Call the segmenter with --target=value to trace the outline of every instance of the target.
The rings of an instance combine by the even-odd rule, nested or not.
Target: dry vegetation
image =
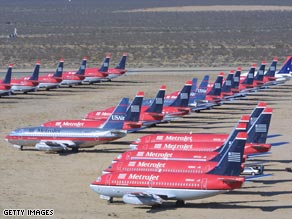
[[[292,11],[233,11],[177,12],[148,12],[126,13],[118,11],[159,7],[218,4],[213,0],[192,2],[187,0],[179,1],[136,1],[132,0],[122,1],[96,1],[92,0],[80,1],[59,1],[55,0],[40,2],[35,0],[25,1],[14,1],[1,3],[0,32],[0,68],[5,68],[8,62],[17,63],[15,68],[30,68],[36,59],[41,59],[43,67],[54,68],[58,59],[64,56],[66,67],[70,68],[78,66],[83,56],[87,55],[90,59],[89,65],[94,66],[100,63],[107,52],[112,53],[112,63],[116,64],[121,54],[125,51],[129,53],[129,67],[165,66],[182,67],[228,66],[247,65],[253,62],[259,62],[263,59],[269,61],[276,55],[282,60],[291,53],[292,37]],[[13,31],[14,27],[18,28],[19,38],[8,39],[7,35]],[[291,7],[291,1],[278,1],[276,5]],[[236,5],[237,1],[220,1],[225,5]],[[256,5],[265,4],[276,4],[271,1],[257,1]],[[252,1],[245,1],[247,5],[256,4]]]

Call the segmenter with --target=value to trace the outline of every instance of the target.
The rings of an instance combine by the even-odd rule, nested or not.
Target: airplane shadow
[[[184,208],[205,209],[259,209],[264,212],[272,212],[279,209],[291,209],[292,205],[282,205],[262,206],[256,206],[252,203],[268,203],[275,202],[275,200],[260,200],[258,201],[248,201],[240,202],[242,201],[227,202],[223,202],[219,203],[215,202],[205,203],[187,203],[183,206],[182,207],[178,207],[172,202],[167,202],[163,203],[163,205],[159,207],[153,207],[149,209],[149,207],[135,207],[138,208],[143,209],[147,209],[147,213],[157,213],[168,210],[175,210],[178,208]],[[248,205],[246,204],[251,203]],[[239,205],[242,204],[244,205]]]

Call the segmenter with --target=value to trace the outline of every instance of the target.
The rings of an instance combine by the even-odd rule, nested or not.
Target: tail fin
[[[78,75],[84,75],[86,67],[87,61],[87,57],[84,57],[80,66],[77,72],[75,73]]]
[[[192,81],[187,81],[177,97],[169,106],[182,107],[188,107],[189,100],[189,96],[192,85]]]
[[[195,97],[197,89],[197,78],[193,78],[192,81],[192,85],[189,96],[189,104],[194,103],[195,99]]]
[[[126,64],[127,56],[129,54],[125,53],[124,53],[119,63],[115,68],[118,69],[125,69],[126,68]]]
[[[242,83],[243,84],[248,85],[252,85],[254,80],[254,76],[256,65],[257,64],[253,64],[248,73],[246,77]]]
[[[208,87],[209,79],[209,75],[205,75],[203,79],[198,88],[194,97],[193,99],[192,97],[192,100],[195,100],[191,103],[195,103],[193,102],[198,101],[205,100]],[[189,98],[191,99],[191,97]],[[188,101],[190,102],[192,101]]]
[[[225,92],[227,93],[231,92],[232,81],[234,76],[234,70],[231,70],[227,77],[222,86],[221,92]]]
[[[40,65],[40,61],[37,61],[33,72],[31,77],[28,79],[31,80],[37,81],[39,76]]]
[[[252,126],[257,119],[266,107],[267,106],[266,102],[259,102],[258,104],[251,113],[250,116],[250,121],[248,127],[248,129]]]
[[[62,58],[61,58],[57,67],[56,71],[53,76],[56,77],[62,77],[64,63],[64,59]]]
[[[122,98],[122,99],[113,112],[108,118],[106,121],[100,128],[107,129],[122,129],[124,124],[125,116],[126,111],[129,104],[129,98]]]
[[[222,72],[221,71],[217,77],[216,81],[214,83],[212,88],[207,95],[216,96],[220,96],[221,94],[222,85],[224,73]]]
[[[266,72],[264,76],[273,77],[275,76],[276,69],[277,65],[278,59],[275,57],[272,62],[267,72]]]
[[[265,108],[263,111],[251,127],[249,128],[248,133],[248,137],[247,142],[250,143],[261,143],[265,144],[266,142],[267,137],[270,123],[272,114],[272,108]]]
[[[141,106],[143,101],[144,96],[144,92],[138,92],[135,97],[134,99],[128,108],[126,114],[125,121],[135,121],[135,122],[139,121],[140,114],[141,110]]]
[[[209,174],[213,174],[231,176],[238,176],[241,172],[241,165],[243,161],[244,148],[247,138],[247,133],[245,132],[240,132],[242,133],[238,133],[234,140],[227,143],[230,144],[229,150],[225,151],[225,152],[218,163],[214,169],[208,172]]]
[[[216,161],[218,162],[221,158],[222,154],[224,154],[226,150],[228,150],[229,145],[228,144],[228,143],[233,141],[239,132],[247,131],[248,124],[250,119],[249,115],[242,115],[239,121],[234,128],[230,133],[228,137],[224,143],[222,147],[219,148],[215,151],[219,152],[218,156],[214,157],[212,161]]]
[[[100,72],[108,72],[109,65],[110,59],[110,54],[107,54],[106,57],[103,62],[100,68],[99,69]]]
[[[239,88],[240,78],[241,73],[241,69],[242,68],[238,67],[236,72],[235,72],[232,82],[232,86],[231,84],[232,89],[237,89]]]
[[[13,65],[11,64],[9,64],[6,75],[5,76],[5,77],[2,82],[4,84],[10,84],[11,82],[12,69]]]
[[[254,80],[259,81],[263,81],[265,70],[266,63],[264,60],[261,64],[261,65],[256,75],[255,74]]]
[[[290,74],[290,73],[292,70],[292,56],[291,56],[287,57],[287,58],[281,69],[279,70],[278,74]]]
[[[163,84],[160,88],[160,89],[157,94],[154,100],[147,110],[144,111],[146,112],[161,113],[163,109],[164,99],[166,88],[165,84],[164,86]]]

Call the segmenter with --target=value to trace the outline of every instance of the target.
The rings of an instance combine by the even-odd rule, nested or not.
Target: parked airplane
[[[113,197],[122,197],[124,202],[129,204],[158,205],[162,204],[166,200],[177,200],[176,204],[179,206],[184,205],[184,200],[190,200],[206,198],[234,189],[241,187],[245,180],[243,177],[239,177],[241,170],[241,165],[243,158],[241,153],[232,153],[228,155],[228,159],[222,159],[213,170],[205,174],[181,173],[176,174],[172,173],[142,172],[116,172],[105,174],[97,178],[90,186],[92,190],[101,195],[100,197],[109,201],[109,202],[113,202]],[[245,144],[246,138],[238,135],[235,140],[235,144],[243,146]]]
[[[275,73],[275,76],[277,84],[281,84],[286,82],[287,81],[291,79],[292,75],[291,76],[292,72],[292,56],[288,56],[282,67],[279,71]]]
[[[9,64],[8,67],[7,72],[3,80],[1,81],[0,82],[0,97],[2,96],[6,96],[11,94],[11,79],[12,69],[13,65],[11,64]]]
[[[73,71],[65,72],[63,72],[62,76],[62,80],[60,84],[61,85],[69,85],[69,87],[73,87],[71,86],[81,84],[82,80],[86,77],[84,75],[86,67],[87,59],[88,58],[84,57],[80,66],[77,72]]]
[[[120,60],[118,65],[114,68],[109,68],[108,71],[108,76],[106,78],[110,81],[115,78],[119,77],[123,75],[127,72],[126,67],[126,62],[128,54],[126,53],[124,53]]]
[[[40,76],[38,80],[39,82],[38,88],[44,88],[47,90],[53,89],[54,88],[58,88],[62,80],[62,76],[63,70],[64,59],[62,58],[59,63],[55,72],[56,73],[45,74],[47,75]]]
[[[37,61],[33,72],[31,76],[30,77],[26,76],[19,78],[15,78],[11,79],[11,92],[14,93],[20,92],[25,93],[31,92],[32,91],[36,91],[39,83],[38,80],[39,75],[40,63],[41,62]]]
[[[73,152],[77,152],[79,148],[93,147],[93,146],[118,139],[126,136],[127,132],[128,131],[122,130],[124,121],[124,114],[126,111],[128,104],[128,98],[123,98],[112,114],[105,123],[98,127],[94,128],[71,128],[49,127],[45,127],[41,126],[20,128],[16,129],[6,136],[6,140],[10,143],[17,147],[21,149],[25,146],[35,146],[36,150],[51,151],[62,151],[67,150],[71,148]]]
[[[100,68],[86,68],[85,71],[85,77],[83,81],[81,82],[86,83],[87,83],[91,84],[100,82],[104,80],[107,80],[109,65],[110,59],[110,55],[108,54],[104,60]]]
[[[228,159],[228,154],[237,153],[243,154],[244,150],[244,145],[239,145],[235,144],[235,140],[236,136],[243,136],[247,137],[246,128],[246,123],[245,127],[241,127],[243,123],[239,123],[236,128],[237,130],[244,131],[240,134],[236,133],[236,135],[232,132],[224,144],[224,148],[220,149],[219,153],[215,157],[209,161],[187,161],[179,160],[181,161],[173,160],[163,160],[159,159],[155,160],[143,160],[143,157],[141,160],[137,159],[133,160],[123,160],[112,163],[109,167],[102,172],[107,173],[120,171],[127,172],[152,172],[187,173],[193,173],[195,174],[208,172],[215,168],[218,162],[222,159]],[[192,150],[188,150],[189,153]]]
[[[124,120],[123,130],[127,130],[128,132],[135,131],[141,128],[142,124],[143,123],[139,122],[139,118],[141,110],[141,105],[143,100],[144,94],[144,92],[138,92],[135,97],[134,99],[123,116],[125,117]],[[81,128],[92,128],[97,127],[103,124],[111,115],[115,109],[115,107],[112,108],[114,109],[110,112],[106,112],[97,120],[90,120],[86,119],[78,120],[55,120],[47,122],[42,124],[42,126],[47,127],[55,127],[68,128],[72,127]],[[101,112],[103,111],[98,111]]]

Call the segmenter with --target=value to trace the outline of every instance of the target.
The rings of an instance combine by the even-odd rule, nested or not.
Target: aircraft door
[[[153,184],[153,182],[152,181],[148,181],[148,187],[151,188],[152,188]]]
[[[203,190],[207,190],[207,178],[203,178],[201,181],[201,189]]]
[[[107,174],[106,183],[106,185],[110,185],[112,174]]]

